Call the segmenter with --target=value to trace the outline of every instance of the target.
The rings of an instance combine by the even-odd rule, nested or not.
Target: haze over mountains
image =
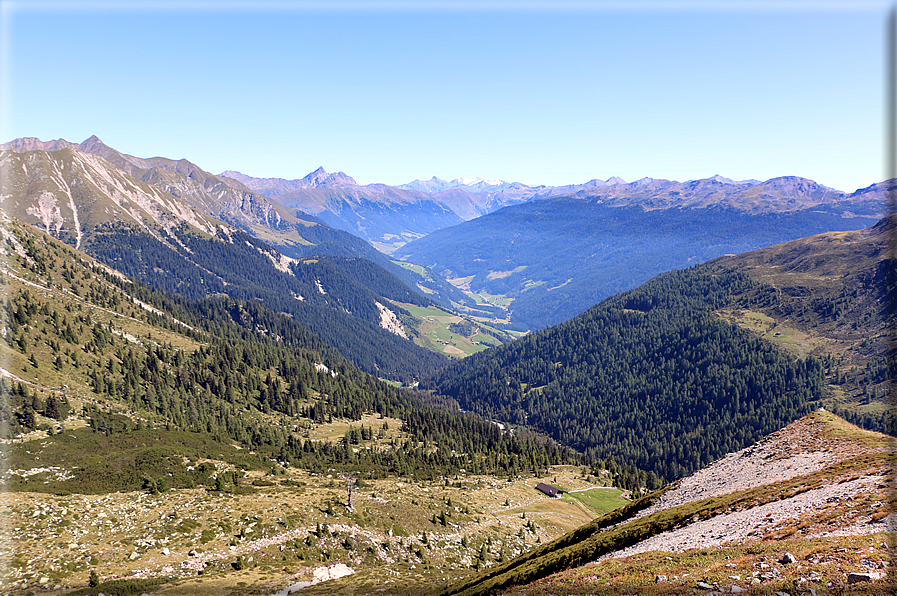
[[[43,142],[33,138],[17,139],[1,147],[10,151],[71,149],[103,157],[130,175],[187,202],[193,209],[231,224],[272,245],[289,258],[302,258],[320,253],[368,259],[440,305],[461,310],[481,322],[519,331],[538,329],[569,319],[611,294],[637,286],[659,272],[826,231],[857,229],[874,224],[884,213],[889,186],[882,182],[848,194],[793,175],[761,182],[754,180],[735,181],[719,176],[683,182],[646,178],[629,183],[618,178],[594,179],[583,184],[535,187],[495,180],[470,179],[415,181],[399,188],[381,184],[359,185],[344,172],[328,173],[320,168],[300,179],[254,178],[230,169],[217,177],[186,160],[135,157],[120,153],[93,137],[77,145],[63,140]],[[401,267],[362,239],[385,251],[426,268]]]
[[[690,182],[614,179],[564,187],[534,187],[482,180],[430,181],[438,191],[356,184],[350,176],[318,170],[299,180],[215,176],[186,160],[129,157],[92,138],[81,144],[23,138],[0,146],[0,281],[7,290],[0,312],[0,429],[12,455],[1,504],[20,527],[11,550],[0,542],[0,556],[17,562],[0,570],[0,586],[23,593],[41,587],[63,592],[115,576],[94,591],[185,594],[200,588],[222,593],[272,593],[313,573],[359,572],[307,593],[486,594],[631,547],[650,550],[670,544],[731,549],[697,554],[691,567],[674,567],[690,555],[648,553],[646,568],[676,569],[675,592],[733,586],[743,578],[774,592],[826,581],[839,590],[847,581],[847,549],[856,565],[879,564],[855,535],[885,530],[888,438],[862,431],[819,409],[820,405],[868,428],[892,431],[887,392],[894,377],[892,239],[897,216],[880,217],[895,180],[846,194],[797,176],[736,182],[719,176]],[[786,542],[817,575],[763,573],[778,542],[797,533],[817,542]],[[366,229],[391,230],[393,247],[419,262],[393,261],[364,239],[330,226],[324,217]],[[563,581],[558,593],[615,593],[588,569],[585,578]],[[436,230],[451,203],[493,212]],[[318,217],[262,194],[262,190],[318,205]],[[579,492],[544,500],[536,482]],[[713,487],[688,479],[660,486],[701,468]],[[670,591],[640,569],[636,585]],[[512,340],[499,327],[535,330]],[[821,552],[837,559],[837,566],[814,565]],[[404,245],[424,224],[435,231]],[[739,491],[725,495],[730,477]]]
[[[858,229],[874,224],[885,213],[889,186],[883,182],[847,195],[799,177],[781,177],[761,183],[725,183],[710,179],[682,183],[663,180],[642,180],[632,183],[589,187],[573,193],[545,196],[505,208],[450,228],[441,229],[396,250],[395,255],[424,266],[454,281],[456,285],[505,311],[509,327],[522,330],[540,328],[565,321],[612,294],[637,286],[663,271],[690,266],[724,254],[737,253],[826,231]]]

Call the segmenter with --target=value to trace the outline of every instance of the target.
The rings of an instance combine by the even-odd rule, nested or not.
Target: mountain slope
[[[614,296],[569,321],[459,362],[423,381],[422,385],[454,397],[466,408],[509,422],[532,426],[578,448],[632,462],[672,479],[787,423],[818,401],[875,430],[887,430],[887,385],[893,362],[888,330],[894,321],[890,297],[894,295],[890,243],[896,218],[892,215],[865,231],[827,233],[739,255],[723,257],[700,266],[661,275],[636,289]]]
[[[354,268],[321,258],[298,261],[234,227],[214,219],[154,185],[139,181],[97,156],[68,148],[52,151],[0,152],[0,166],[4,170],[2,210],[100,258],[111,266],[159,288],[193,298],[222,293],[238,298],[259,301],[271,308],[291,314],[366,371],[408,382],[443,362],[442,358],[381,327],[383,307],[400,314],[396,306],[386,306],[385,298],[353,276]],[[364,273],[380,289],[391,287],[388,297],[408,303],[429,304],[428,300],[412,292],[395,290],[398,282],[375,264]]]
[[[269,234],[279,228],[290,238],[287,229],[301,223],[294,213],[230,179],[212,175],[185,159],[176,160],[160,157],[146,159],[124,154],[106,145],[96,136],[92,136],[80,144],[71,143],[62,139],[44,142],[31,138],[19,139],[0,145],[0,149],[21,153],[29,150],[52,151],[63,149],[73,149],[80,153],[99,156],[133,178],[153,185],[165,192],[183,200],[193,208],[201,212],[247,230],[268,229]]]
[[[331,226],[305,212],[285,206],[254,191],[239,181],[224,175],[216,176],[185,159],[175,160],[162,157],[142,158],[122,153],[106,145],[93,136],[78,145],[62,139],[44,142],[34,138],[22,138],[0,145],[0,149],[15,152],[72,150],[101,157],[135,179],[155,186],[165,193],[177,197],[199,212],[228,223],[274,246],[283,254],[295,258],[323,255],[364,258],[374,262],[413,288],[446,307],[451,307],[452,301],[463,303],[469,301],[464,295],[439,277],[428,275],[419,277],[400,267],[361,238]],[[341,173],[330,175],[320,169],[303,179],[296,188],[313,188],[335,184],[354,185],[354,180]],[[237,171],[227,173],[250,182],[256,179],[241,176]],[[275,182],[280,179],[266,179]]]
[[[3,172],[3,189],[2,204],[5,212],[56,236],[77,247],[90,238],[93,229],[114,223],[132,226],[164,243],[177,244],[175,229],[185,224],[211,237],[221,233],[220,222],[191,208],[170,194],[127,175],[100,158],[68,148],[50,152],[34,151],[24,153],[0,152],[0,166]]]
[[[348,231],[368,240],[379,249],[390,253],[392,248],[440,228],[460,223],[462,219],[447,207],[431,200],[430,195],[424,192],[393,187],[383,184],[357,185],[352,178],[342,173],[329,174],[320,168],[304,178],[295,180],[253,178],[234,171],[225,172],[222,176],[230,175],[258,192],[318,217],[333,227]]]
[[[601,458],[613,457],[670,479],[681,476],[784,425],[809,411],[811,402],[823,398],[823,371],[819,361],[792,359],[767,342],[719,319],[712,313],[755,284],[744,274],[727,270],[690,269],[663,274],[636,289],[610,298],[571,320],[458,362],[422,381],[420,385],[456,399],[462,407],[502,421],[536,428],[561,442]]]
[[[425,428],[452,428],[451,436],[440,437],[437,457],[429,448],[417,452],[410,444],[405,455],[420,460],[400,473],[434,474],[444,457],[477,470],[490,463],[479,461],[477,441],[496,455],[504,451],[504,468],[513,463],[506,447],[516,450],[527,444],[556,453],[565,461],[575,455],[541,439],[503,436],[492,423],[424,402],[419,395],[395,388],[356,369],[335,350],[290,317],[252,302],[220,296],[190,300],[139,284],[74,249],[3,214],[1,233],[4,241],[2,279],[8,291],[0,313],[3,390],[13,397],[3,402],[4,437],[35,431],[38,425],[82,417],[84,409],[104,408],[90,416],[111,421],[119,414],[118,424],[140,422],[202,433],[287,459],[308,458],[297,438],[300,420],[307,429],[336,416],[354,420],[375,411],[404,420],[408,430],[427,442],[436,439]],[[352,457],[367,474],[383,474],[383,449]],[[67,485],[84,487],[87,478]],[[52,407],[46,405],[51,396],[57,403]],[[92,486],[100,492],[113,488]]]
[[[135,283],[105,265],[34,228],[0,213],[0,282],[5,290],[0,306],[0,436],[5,442],[0,503],[9,532],[0,549],[9,564],[0,568],[0,583],[11,593],[50,589],[58,593],[97,591],[114,594],[159,590],[194,594],[198,578],[210,592],[225,593],[250,583],[266,594],[338,562],[381,580],[407,572],[412,563],[427,571],[402,577],[418,588],[446,575],[436,565],[456,576],[468,573],[459,561],[478,552],[484,499],[471,494],[488,486],[519,492],[530,475],[561,474],[572,480],[584,469],[584,458],[534,434],[502,433],[496,425],[449,404],[393,387],[357,370],[332,348],[287,316],[259,305],[222,296],[192,301]],[[484,524],[516,552],[529,546],[518,534],[525,522]],[[359,481],[347,501],[345,476]],[[550,526],[538,530],[545,539],[558,533]],[[389,593],[404,596],[410,591],[398,586]],[[425,534],[432,547],[411,538]],[[457,545],[459,531],[471,544]]]
[[[513,329],[537,329],[566,320],[611,294],[637,286],[663,271],[684,267],[725,254],[741,252],[826,231],[856,229],[871,225],[883,215],[887,195],[884,188],[860,191],[848,196],[803,179],[782,177],[759,184],[730,184],[707,180],[678,183],[651,180],[585,189],[574,195],[548,197],[505,208],[457,226],[438,230],[395,251],[396,256],[429,268],[507,312]]]
[[[890,438],[858,429],[826,412],[815,412],[739,453],[732,454],[695,474],[515,559],[443,591],[444,596],[487,594],[549,578],[528,588],[499,593],[550,594],[681,593],[696,589],[741,592],[753,586],[764,593],[795,588],[843,590],[850,581],[843,569],[846,558],[836,553],[846,552],[838,538],[811,542],[794,537],[870,535],[882,538],[888,530],[888,457]],[[863,580],[879,579],[863,586],[862,593],[889,593],[883,570],[889,561],[875,548],[863,547],[863,558],[855,557],[847,570],[873,572]],[[628,576],[616,571],[626,562],[607,559],[658,550],[627,565]],[[796,554],[789,559],[781,557],[786,548]],[[672,576],[683,567],[692,573]],[[757,556],[774,552],[775,559]],[[589,565],[601,556],[603,562]]]
[[[891,247],[897,225],[897,216],[891,215],[866,230],[827,233],[711,261],[706,265],[736,268],[764,285],[765,291],[745,294],[739,305],[719,310],[719,315],[797,354],[812,354],[824,360],[831,397],[825,402],[827,407],[864,427],[883,431],[889,427],[884,415],[887,411],[888,378],[894,379],[894,346],[890,336],[894,310],[893,297],[897,294],[894,277],[895,265]]]

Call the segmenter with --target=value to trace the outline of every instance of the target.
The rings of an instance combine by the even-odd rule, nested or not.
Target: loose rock
[[[848,584],[853,584],[866,582],[870,582],[874,580],[879,579],[884,575],[878,572],[855,572],[848,575]]]

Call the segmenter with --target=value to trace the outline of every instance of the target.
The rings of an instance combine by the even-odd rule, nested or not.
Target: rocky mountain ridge
[[[737,181],[718,175],[683,182],[646,177],[629,183],[618,177],[590,180],[584,183],[553,186],[530,186],[517,182],[460,178],[448,181],[433,177],[396,186],[380,184],[357,185],[352,178],[342,173],[328,174],[320,168],[304,178],[296,180],[254,178],[235,171],[226,171],[222,176],[229,175],[259,193],[320,217],[331,225],[363,237],[385,252],[391,253],[405,244],[439,229],[475,219],[503,208],[535,200],[568,196],[599,203],[611,207],[637,206],[646,211],[677,209],[730,209],[749,215],[787,214],[818,208],[829,210],[843,208],[844,217],[851,217],[858,202],[866,206],[870,201],[885,204],[888,190],[884,182],[848,194],[798,176],[782,176],[763,181],[753,179]],[[877,216],[884,216],[884,210],[877,209]]]
[[[885,577],[891,563],[885,538],[893,530],[895,518],[888,506],[894,476],[887,463],[892,437],[863,431],[822,409],[800,419],[740,452],[732,453],[692,475],[524,555],[443,591],[442,595],[513,594],[613,594],[618,592],[660,594],[693,592],[738,593],[754,589],[767,593],[795,590],[801,593],[843,589],[851,583],[865,583],[862,593],[887,594],[890,586]],[[867,545],[852,558],[841,545]]]
[[[184,201],[195,210],[227,223],[274,246],[285,255],[296,259],[320,253],[343,257],[360,257],[374,262],[402,280],[411,287],[426,293],[445,306],[449,306],[451,301],[464,302],[465,296],[443,281],[428,274],[419,279],[393,263],[388,258],[359,237],[331,227],[320,219],[255,192],[239,181],[225,176],[215,176],[186,159],[175,160],[162,157],[142,158],[122,153],[104,144],[95,135],[77,145],[62,139],[44,142],[32,137],[19,139],[0,145],[0,150],[16,153],[68,149],[101,157],[118,170]],[[313,191],[325,189],[328,184],[353,186],[355,181],[341,173],[329,174],[320,169],[295,183]]]
[[[419,364],[427,368],[440,364],[440,357],[383,327],[384,309],[407,315],[387,300],[426,305],[431,301],[418,292],[416,283],[421,277],[405,272],[357,238],[348,237],[363,247],[339,239],[345,234],[313,221],[296,224],[292,231],[304,233],[294,241],[293,257],[266,242],[208,214],[211,209],[194,194],[191,202],[125,172],[102,157],[68,146],[51,151],[33,150],[22,153],[6,150],[0,153],[0,166],[3,170],[0,204],[4,213],[37,228],[105,262],[109,266],[160,289],[194,299],[220,293],[256,301],[291,314],[366,371],[394,378],[412,379]],[[376,262],[366,266],[352,252],[364,253],[366,249],[388,267],[415,281],[409,287]],[[146,171],[174,177],[179,183],[190,184],[190,179],[165,168]],[[269,199],[254,194],[266,205]],[[187,166],[198,176],[199,169]]]

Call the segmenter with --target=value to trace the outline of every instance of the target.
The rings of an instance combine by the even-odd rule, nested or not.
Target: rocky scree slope
[[[584,589],[597,591],[609,587],[601,580],[602,570],[611,568],[618,559],[658,550],[670,560],[709,548],[752,548],[758,553],[780,540],[809,549],[801,540],[833,540],[837,537],[893,534],[895,521],[892,512],[893,471],[890,464],[894,438],[860,429],[822,409],[800,419],[745,450],[730,454],[691,476],[670,485],[542,547],[452,587],[442,594],[485,594],[507,589],[509,593],[528,593],[526,589],[511,589],[544,578],[535,594],[554,594],[555,583],[564,594],[570,593],[569,574],[574,572],[577,578],[589,577]],[[775,566],[758,561],[756,573],[730,581],[726,592],[736,592],[751,588],[770,591],[782,586],[787,573],[779,568],[797,560],[792,556]],[[808,569],[805,562],[801,572],[805,579],[794,578],[795,585],[803,583],[810,594],[807,578],[831,576],[829,587],[846,584],[851,581],[846,573],[834,578],[823,566]],[[870,574],[866,579],[883,582],[888,561],[866,561],[859,570]],[[693,577],[682,577],[680,582],[656,593],[690,589],[715,590],[719,585],[696,585]],[[652,591],[650,584],[666,582],[668,577],[652,577],[650,583],[644,577],[628,587],[637,591]]]

